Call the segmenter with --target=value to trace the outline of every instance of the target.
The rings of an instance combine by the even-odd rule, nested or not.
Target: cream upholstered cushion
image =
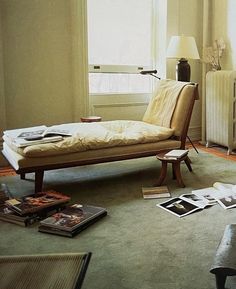
[[[4,136],[4,141],[14,150],[22,155],[29,157],[42,157],[54,155],[58,155],[79,152],[90,150],[120,146],[124,146],[136,144],[149,143],[158,142],[158,141],[167,139],[173,135],[174,129],[162,127],[150,124],[140,121],[129,121],[121,120],[119,121],[111,121],[95,123],[79,123],[67,124],[68,128],[71,125],[76,133],[71,137],[65,137],[62,141],[28,146],[24,148],[17,148],[11,140]]]
[[[178,98],[181,93],[182,89],[189,83],[187,82],[183,82],[172,80],[160,80],[151,100],[150,101],[146,111],[143,118],[143,121],[153,124],[166,127],[171,127],[171,119],[177,103],[178,102]]]
[[[189,126],[186,122],[187,116],[190,114],[191,117],[192,110],[191,106],[192,102],[192,99],[198,99],[198,90],[196,85],[186,85],[182,90],[179,96],[171,121],[171,127],[174,131],[174,135],[177,136],[181,136],[185,125]]]

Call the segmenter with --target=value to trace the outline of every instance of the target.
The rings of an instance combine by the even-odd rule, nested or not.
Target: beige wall
[[[167,46],[171,36],[176,35],[182,35],[191,36],[195,37],[200,57],[201,57],[202,46],[203,28],[202,24],[203,22],[203,1],[207,0],[168,0],[167,15]],[[191,81],[199,83],[199,88],[200,100],[195,102],[194,109],[191,121],[189,130],[189,134],[192,139],[201,139],[201,88],[202,90],[201,81],[201,75],[202,65],[200,60],[189,60],[189,64],[191,65]],[[176,60],[168,59],[167,62],[167,77],[170,78],[175,79],[175,72]]]
[[[86,98],[86,88],[83,83],[79,87],[78,83],[79,79],[82,81],[88,76],[84,74],[82,69],[74,70],[74,64],[79,65],[78,61],[85,50],[77,51],[77,57],[73,49],[80,46],[77,42],[83,43],[83,38],[80,42],[80,34],[82,38],[84,34],[73,26],[80,24],[81,29],[83,29],[83,24],[76,22],[76,13],[81,13],[78,9],[75,13],[74,8],[78,8],[85,1],[70,0],[26,0],[22,1],[16,0],[1,0],[2,30],[3,55],[4,89],[6,109],[6,124],[8,129],[43,124],[49,125],[57,123],[71,122],[83,115],[77,115],[76,108],[82,114],[86,105],[82,100],[83,110],[78,105],[77,98]],[[86,53],[82,60],[86,62]],[[84,67],[83,62],[80,66]]]
[[[3,40],[2,33],[2,23],[1,12],[0,15],[0,125],[2,129],[5,129],[6,127],[6,120],[5,107],[5,103],[4,86],[4,81],[3,64],[3,45],[2,38]],[[1,10],[1,5],[0,8]]]
[[[213,10],[212,29],[213,27],[212,36],[213,40],[223,37],[226,43],[226,50],[224,55],[222,59],[222,69],[227,70],[236,70],[236,36],[235,32],[236,22],[236,0],[213,0]]]

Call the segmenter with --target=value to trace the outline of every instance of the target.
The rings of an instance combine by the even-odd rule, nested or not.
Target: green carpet
[[[69,238],[41,233],[37,232],[37,224],[27,228],[4,222],[0,222],[1,237],[0,242],[0,255],[15,254],[78,252],[91,251],[93,255],[86,276],[83,289],[149,289],[153,288],[164,289],[215,289],[215,278],[209,271],[216,248],[228,223],[236,223],[236,209],[225,210],[218,205],[198,212],[183,218],[179,218],[155,206],[161,200],[143,200],[141,192],[142,186],[149,186],[153,185],[160,172],[160,163],[153,157],[141,159],[87,166],[69,169],[46,172],[45,177],[45,189],[53,189],[72,196],[72,202],[78,202],[106,207],[108,211],[108,215],[73,238]],[[171,179],[171,168],[169,167],[167,183],[173,197],[184,193],[188,193],[192,190],[211,186],[216,181],[236,183],[236,162],[230,161],[210,155],[201,151],[198,155],[193,149],[190,153],[193,171],[189,172],[185,164],[181,165],[181,169],[186,188],[178,188],[175,180]],[[0,182],[6,183],[15,196],[32,193],[33,187],[33,176],[29,174],[27,180],[20,180],[18,176],[1,177]],[[236,277],[229,277],[227,283],[227,288],[236,288]]]

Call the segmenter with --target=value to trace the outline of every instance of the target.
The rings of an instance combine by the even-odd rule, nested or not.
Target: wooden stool
[[[227,276],[232,276],[236,275],[236,224],[229,224],[231,225],[227,225],[225,229],[224,234],[218,247],[216,253],[213,264],[210,270],[211,273],[215,274],[216,284],[216,288],[219,289],[225,289],[225,284]]]
[[[156,185],[159,186],[161,186],[165,179],[167,174],[167,164],[171,162],[172,166],[173,178],[176,179],[177,182],[180,187],[185,187],[184,183],[182,179],[180,168],[180,164],[183,160],[185,162],[190,172],[191,171],[192,171],[190,160],[187,155],[187,154],[181,157],[176,159],[172,158],[166,158],[164,155],[168,152],[164,151],[166,152],[161,153],[156,156],[158,160],[159,160],[162,162],[162,166],[160,175]]]
[[[89,116],[87,117],[81,117],[81,122],[88,122],[86,123],[95,122],[99,122],[103,119],[99,116]]]

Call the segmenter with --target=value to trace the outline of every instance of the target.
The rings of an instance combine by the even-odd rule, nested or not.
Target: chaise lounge
[[[24,179],[26,173],[35,173],[35,193],[43,190],[43,183],[44,171],[70,167],[108,162],[153,156],[162,151],[173,149],[185,149],[187,134],[195,100],[198,99],[198,84],[180,82],[171,80],[161,80],[149,104],[142,121],[107,121],[96,123],[82,123],[64,124],[63,127],[76,129],[76,133],[71,137],[66,137],[61,141],[53,143],[36,144],[22,148],[16,147],[8,136],[9,131],[5,132],[3,138],[4,140],[2,153],[13,168]],[[22,129],[17,130],[21,133]],[[186,161],[191,162],[188,158]]]

